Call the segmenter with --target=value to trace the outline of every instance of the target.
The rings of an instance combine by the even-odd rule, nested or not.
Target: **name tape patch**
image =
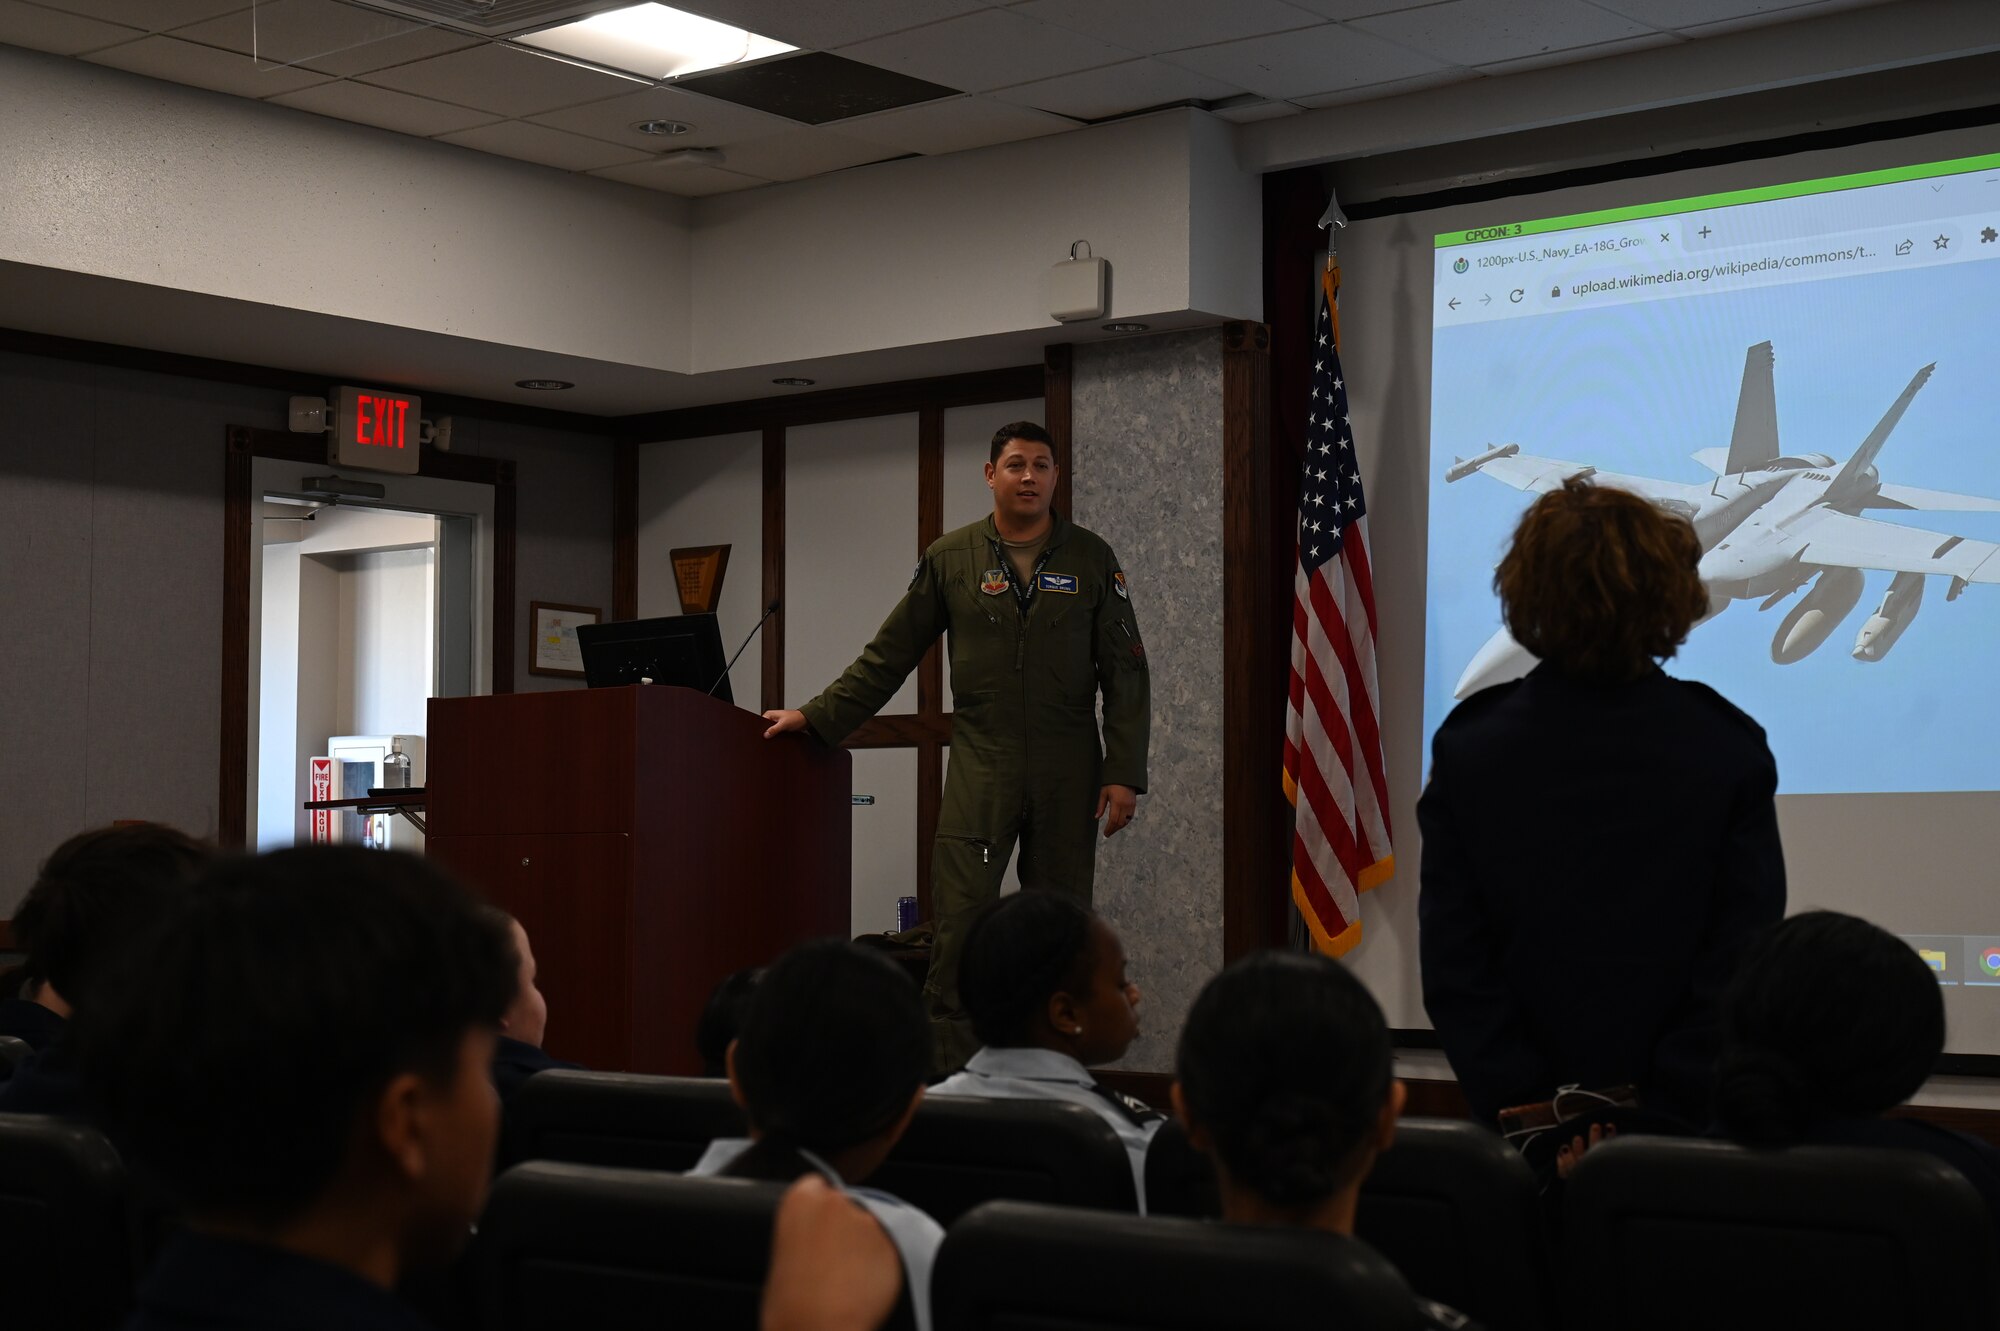
[[[1038,575],[1037,590],[1068,594],[1078,594],[1078,580],[1076,575],[1072,575],[1044,572]]]

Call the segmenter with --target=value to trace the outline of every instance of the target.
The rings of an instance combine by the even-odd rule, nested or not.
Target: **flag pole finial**
[[[1349,219],[1339,203],[1336,192],[1329,190],[1328,202],[1317,224],[1318,227],[1327,231],[1328,261],[1329,271],[1333,266],[1337,257],[1339,232],[1349,225]]]

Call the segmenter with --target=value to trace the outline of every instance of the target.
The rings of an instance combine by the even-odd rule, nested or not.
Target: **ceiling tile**
[[[1196,71],[1148,58],[1008,88],[993,95],[1000,99],[1083,120],[1096,120],[1181,101],[1213,101],[1240,95],[1244,89]]]
[[[1239,105],[1226,106],[1212,111],[1218,117],[1235,123],[1244,124],[1301,114],[1302,106],[1289,101],[1277,100],[1251,100]]]
[[[905,151],[887,144],[867,141],[821,127],[799,128],[770,137],[737,143],[725,148],[724,168],[775,181],[794,180],[904,155]]]
[[[493,121],[493,115],[383,88],[346,81],[336,81],[270,99],[274,103],[325,116],[347,120],[424,138],[465,129]]]
[[[1151,53],[1205,45],[1316,25],[1322,21],[1322,16],[1281,0],[1166,0],[1029,0],[1010,11],[1138,52]]]
[[[360,81],[512,117],[523,117],[582,103],[619,96],[641,86],[634,81],[499,44],[488,44],[360,76]]]
[[[1645,35],[1585,47],[1571,48],[1523,58],[1482,65],[1478,68],[1482,74],[1500,76],[1561,65],[1600,59],[1627,52],[1680,43],[1685,40],[1669,33],[1650,33]]]
[[[1679,29],[1744,20],[1761,23],[1777,20],[1787,10],[1801,10],[1809,14],[1816,6],[1802,5],[1801,0],[1592,0],[1598,6],[1663,29]]]
[[[263,0],[255,8],[175,30],[175,37],[242,53],[256,52],[266,63],[297,64],[326,73],[346,76],[377,70],[477,45],[479,38],[394,17],[330,0]]]
[[[1371,85],[1300,96],[1293,99],[1299,106],[1314,109],[1372,101],[1472,80],[1483,76],[1476,70],[1452,67],[1426,74]]]
[[[522,121],[504,121],[491,125],[438,136],[439,141],[571,171],[587,171],[641,160],[648,154],[590,138]]]
[[[83,57],[92,62],[174,82],[252,98],[267,98],[326,82],[326,76],[289,67],[261,66],[251,57],[157,34]]]
[[[1079,127],[1075,121],[1029,108],[978,97],[962,97],[879,113],[841,123],[842,134],[888,145],[903,151],[936,155],[1036,137]]]
[[[1292,4],[1308,9],[1324,17],[1343,21],[1365,16],[1419,7],[1437,2],[1437,0],[1287,0]]]
[[[249,8],[251,0],[36,0],[50,7],[81,14],[103,21],[159,32],[208,19],[230,12]]]
[[[985,9],[985,0],[845,0],[809,5],[796,0],[688,0],[679,7],[809,49],[826,50]]]
[[[1266,97],[1281,99],[1379,83],[1438,71],[1443,62],[1351,28],[1330,24],[1321,27],[1168,54],[1159,59],[1205,73]]]
[[[826,52],[805,52],[778,59],[725,67],[693,74],[676,82],[679,88],[807,124],[818,125],[953,96],[958,90],[895,70]]]
[[[1676,25],[1676,31],[1691,37],[1709,37],[1747,29],[1814,18],[1840,10],[1868,7],[1886,0],[1817,0],[1816,3],[1794,5],[1782,8],[1762,7],[1756,12],[1733,18],[1698,24]]]
[[[112,46],[142,36],[138,29],[103,22],[80,15],[24,3],[19,0],[0,0],[0,43],[68,56]]]
[[[720,168],[679,165],[654,160],[590,173],[597,177],[687,197],[697,197],[749,189],[769,183],[757,177]]]
[[[530,121],[655,153],[672,148],[718,146],[750,138],[765,137],[797,127],[796,123],[773,115],[669,87],[652,87],[611,99],[530,117]],[[651,120],[677,120],[695,127],[688,133],[668,139],[641,133],[632,126]]]
[[[910,31],[841,48],[838,54],[957,89],[979,92],[1128,60],[1135,53],[1004,10],[989,9]]]
[[[1450,65],[1481,66],[1652,33],[1654,28],[1578,0],[1446,0],[1430,7],[1354,20],[1351,26],[1425,52]]]

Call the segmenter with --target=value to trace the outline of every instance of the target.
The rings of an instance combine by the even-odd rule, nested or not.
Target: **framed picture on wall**
[[[530,605],[530,637],[528,673],[534,675],[583,679],[585,675],[576,629],[579,624],[597,624],[602,618],[601,608],[534,601]]]

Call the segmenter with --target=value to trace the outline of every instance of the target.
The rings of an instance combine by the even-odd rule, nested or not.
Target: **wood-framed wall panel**
[[[218,783],[217,844],[226,849],[243,848],[248,842],[247,812],[249,759],[251,526],[254,503],[252,464],[257,457],[310,465],[325,464],[325,443],[318,437],[232,425],[226,432],[223,505],[224,527],[220,742]],[[489,485],[494,488],[493,597],[491,612],[492,693],[511,693],[514,688],[516,553],[516,467],[512,461],[462,454],[441,453],[426,446],[421,454],[419,476]]]
[[[765,605],[783,598],[786,582],[787,430],[792,427],[915,412],[918,418],[916,554],[942,536],[944,501],[943,415],[946,409],[1039,398],[1061,470],[1055,504],[1066,513],[1070,504],[1071,347],[1063,343],[1046,349],[1044,364],[691,408],[623,419],[613,509],[614,603],[621,618],[635,614],[638,600],[638,446],[759,431],[763,433],[762,588]],[[912,748],[918,751],[916,895],[921,917],[930,918],[930,852],[942,801],[944,758],[951,726],[942,645],[928,651],[917,673],[917,712],[876,715],[843,741],[853,749]],[[763,628],[761,702],[766,710],[784,706],[785,609],[781,606]]]

